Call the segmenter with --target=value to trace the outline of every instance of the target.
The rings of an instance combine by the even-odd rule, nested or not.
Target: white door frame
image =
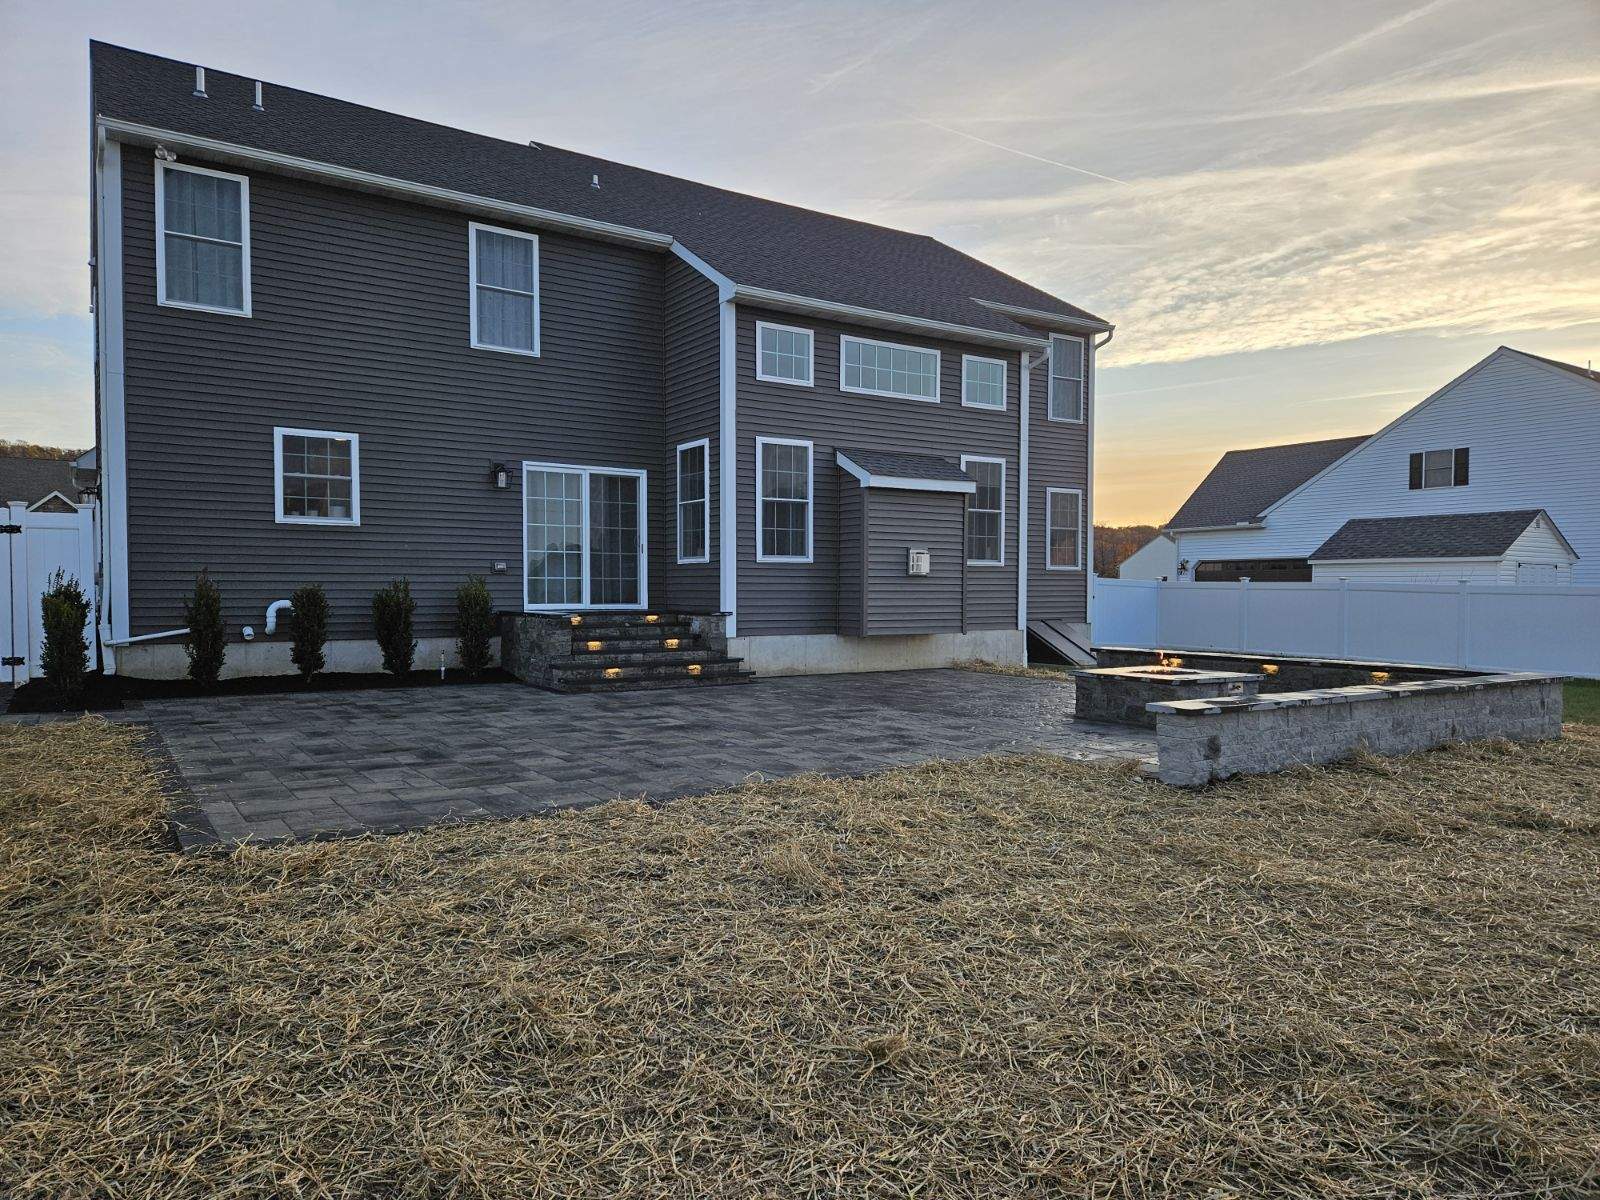
[[[648,474],[647,470],[605,466],[524,460],[522,464],[522,553],[521,568],[524,612],[563,612],[579,610],[641,610],[648,607]],[[530,471],[552,471],[578,474],[582,481],[582,601],[578,604],[530,604],[528,596],[528,549],[527,476]],[[589,601],[592,578],[590,563],[591,539],[590,512],[590,482],[593,475],[633,477],[638,481],[638,522],[639,602],[632,604],[599,605]]]

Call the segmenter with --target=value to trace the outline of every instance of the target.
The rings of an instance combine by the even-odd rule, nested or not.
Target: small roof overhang
[[[838,465],[857,479],[862,487],[944,492],[972,495],[977,491],[976,482],[958,465],[938,456],[896,452],[840,449],[835,452]]]

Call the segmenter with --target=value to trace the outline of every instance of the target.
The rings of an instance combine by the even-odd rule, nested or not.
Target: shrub
[[[471,575],[458,589],[456,595],[456,625],[458,654],[463,668],[472,676],[480,675],[490,664],[490,641],[493,630],[493,601],[484,577]]]
[[[214,686],[217,682],[225,660],[224,627],[220,590],[203,569],[197,576],[192,594],[185,600],[185,622],[190,631],[185,648],[189,664],[188,673],[191,679],[203,686]]]
[[[291,594],[293,643],[291,649],[291,660],[307,681],[325,666],[324,648],[327,640],[329,605],[324,589],[318,584],[310,584],[297,589]]]
[[[372,601],[372,611],[377,643],[382,653],[384,669],[397,676],[404,676],[412,670],[417,643],[413,631],[416,606],[407,579],[401,577],[375,592]]]
[[[41,668],[44,678],[62,706],[72,706],[80,703],[85,689],[88,664],[88,644],[84,632],[90,605],[76,579],[57,569],[41,598],[41,613],[44,636]]]

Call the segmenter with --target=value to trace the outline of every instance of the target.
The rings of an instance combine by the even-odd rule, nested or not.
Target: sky
[[[883,2],[590,0],[580,4],[474,3],[203,4],[0,0],[0,435],[79,447],[92,441],[92,341],[88,310],[87,41],[92,37],[517,141],[534,140],[937,237],[1117,324],[1099,360],[1095,498],[1098,524],[1163,522],[1225,449],[1373,432],[1501,344],[1584,364],[1600,352],[1600,0],[1316,0]]]

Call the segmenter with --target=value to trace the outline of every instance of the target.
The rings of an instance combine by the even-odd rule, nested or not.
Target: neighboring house
[[[52,459],[8,455],[0,457],[0,506],[15,502],[36,511],[72,511],[81,500],[74,474],[74,461],[69,459]]]
[[[1600,461],[1600,374],[1503,346],[1372,436],[1229,453],[1166,526],[1192,580],[1302,580],[1337,576],[1434,581],[1481,577],[1600,586],[1600,495],[1595,464]],[[1470,523],[1384,525],[1382,542],[1371,542],[1378,529],[1363,522],[1350,531],[1349,542],[1334,538],[1352,522],[1372,518],[1427,518],[1472,515]],[[1476,564],[1447,564],[1432,550],[1446,528],[1462,535]],[[1354,543],[1387,556],[1336,566],[1329,552]],[[1540,512],[1548,528],[1528,528]],[[1566,564],[1562,546],[1576,557]],[[1509,541],[1500,540],[1520,521]]]
[[[1167,534],[1158,534],[1123,561],[1118,568],[1118,578],[1143,580],[1172,581],[1177,580],[1177,545]]]
[[[1353,518],[1310,555],[1314,580],[1346,579],[1370,582],[1469,582],[1511,585],[1570,583],[1576,553],[1543,509],[1523,510],[1379,518]]]
[[[1087,621],[1094,352],[1112,333],[1109,323],[927,237],[830,216],[534,143],[511,143],[98,43],[91,45],[105,640],[125,673],[180,671],[184,596],[203,567],[221,584],[230,639],[302,583],[322,582],[332,601],[333,660],[348,668],[372,664],[370,595],[393,576],[411,578],[424,661],[451,647],[454,590],[467,575],[484,574],[502,613],[655,610],[727,614],[733,650],[760,671],[935,665],[972,657],[1021,661],[1028,623]],[[259,669],[287,669],[280,640],[234,657]]]

